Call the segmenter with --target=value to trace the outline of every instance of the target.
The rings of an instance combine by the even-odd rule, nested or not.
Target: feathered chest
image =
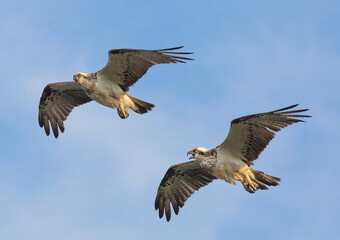
[[[211,149],[210,151],[205,152],[203,157],[200,160],[199,158],[200,165],[204,168],[212,170],[216,165],[217,161],[217,153],[215,149]]]
[[[93,83],[90,87],[84,88],[84,89],[88,96],[99,103],[112,108],[116,108],[118,105],[119,101],[124,93],[120,86],[112,81],[99,76],[98,77]]]
[[[99,97],[106,97],[113,98],[119,100],[124,93],[124,92],[119,85],[110,80],[103,78],[98,77],[98,78],[94,87],[93,86],[92,93],[90,93]]]

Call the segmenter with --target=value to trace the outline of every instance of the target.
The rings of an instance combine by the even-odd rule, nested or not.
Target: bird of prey
[[[288,107],[269,112],[250,115],[235,119],[231,123],[230,129],[227,137],[222,144],[213,149],[208,149],[201,147],[194,148],[186,154],[192,156],[188,159],[195,159],[195,160],[171,166],[167,171],[159,186],[155,202],[155,209],[159,211],[159,217],[162,218],[165,210],[167,222],[171,217],[170,202],[176,215],[179,213],[179,207],[183,207],[185,202],[195,191],[216,179],[221,179],[231,184],[235,184],[235,180],[240,181],[243,185],[244,189],[250,193],[255,193],[258,189],[267,190],[267,186],[277,186],[280,179],[256,170],[250,167],[260,154],[274,137],[275,133],[291,124],[304,121],[295,118],[311,117],[310,116],[297,114],[308,110],[309,109],[293,110],[289,110],[297,106],[297,104]]]
[[[40,127],[44,127],[47,135],[50,135],[50,122],[55,138],[59,135],[58,126],[61,132],[64,132],[64,122],[73,108],[93,100],[105,106],[112,108],[116,108],[119,116],[123,119],[127,118],[129,115],[127,107],[137,113],[142,114],[146,113],[152,109],[154,105],[138,99],[127,94],[128,88],[135,83],[147,72],[149,68],[156,64],[185,62],[185,60],[192,60],[191,58],[183,57],[178,55],[193,54],[188,52],[178,52],[174,51],[182,48],[182,46],[173,48],[154,50],[126,49],[113,49],[108,51],[109,59],[107,65],[102,69],[94,73],[88,74],[78,72],[73,77],[74,82],[63,82],[48,84],[43,91],[40,101],[39,108],[39,123]]]

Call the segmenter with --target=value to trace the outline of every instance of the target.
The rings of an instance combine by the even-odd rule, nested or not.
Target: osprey
[[[231,184],[235,184],[235,180],[240,181],[243,185],[244,189],[250,193],[255,193],[258,189],[267,190],[267,186],[277,186],[280,179],[266,174],[260,171],[255,170],[250,167],[260,154],[274,137],[276,132],[291,124],[304,121],[294,118],[309,117],[311,116],[295,114],[309,110],[307,109],[285,111],[297,107],[298,104],[269,112],[250,115],[235,119],[231,123],[229,134],[222,144],[213,149],[208,149],[200,147],[193,148],[186,154],[197,160],[171,166],[167,171],[159,186],[155,202],[155,209],[159,211],[159,217],[162,218],[165,210],[167,222],[171,217],[170,202],[176,215],[179,213],[179,207],[183,207],[185,202],[195,191],[216,179],[221,179]]]
[[[108,51],[109,59],[107,65],[101,70],[91,74],[81,73],[76,73],[73,77],[74,82],[64,82],[48,84],[43,91],[40,101],[39,108],[39,123],[40,127],[44,127],[47,135],[50,135],[50,122],[55,138],[59,137],[58,126],[61,132],[64,132],[64,122],[73,108],[93,100],[105,106],[112,108],[116,108],[119,116],[123,119],[127,118],[129,115],[127,107],[137,113],[142,114],[146,113],[152,109],[154,105],[138,99],[126,94],[130,87],[140,79],[153,65],[165,63],[184,63],[184,60],[192,60],[194,59],[173,55],[171,54],[193,54],[188,52],[174,52],[171,50],[178,50],[184,46],[172,48],[156,50],[124,49],[113,49]]]

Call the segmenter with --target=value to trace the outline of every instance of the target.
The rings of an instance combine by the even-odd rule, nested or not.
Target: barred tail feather
[[[277,186],[281,180],[280,178],[268,175],[260,171],[255,171],[257,170],[252,169],[252,173],[253,173],[257,181],[269,186]]]
[[[134,105],[134,106],[130,108],[137,113],[142,114],[147,113],[147,112],[152,110],[153,107],[156,107],[153,104],[149,103],[146,102],[133,97],[129,95],[128,96],[133,103]]]

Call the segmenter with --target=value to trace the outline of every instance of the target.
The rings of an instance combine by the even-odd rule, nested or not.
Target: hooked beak
[[[78,77],[80,78],[76,79],[76,81],[78,84],[82,84],[83,82],[83,77]]]
[[[189,157],[189,159],[193,159],[194,158],[193,153],[194,152],[190,151],[187,153],[187,157],[189,154],[193,155]]]

